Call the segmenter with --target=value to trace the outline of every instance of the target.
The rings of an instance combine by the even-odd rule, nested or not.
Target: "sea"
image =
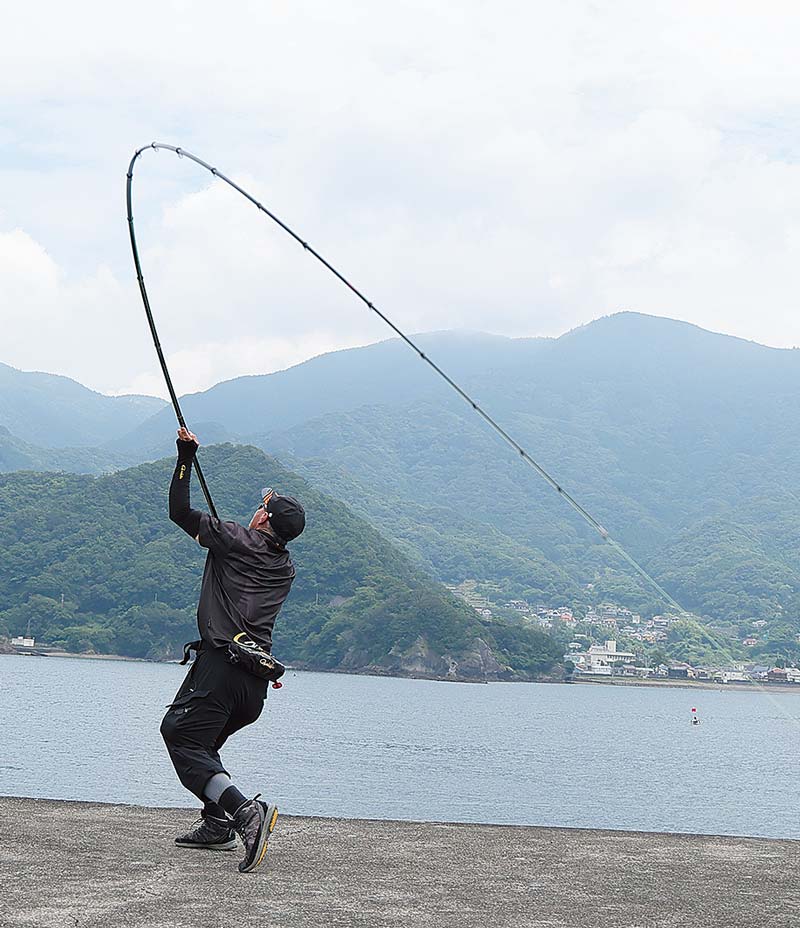
[[[635,687],[585,684],[461,683],[289,671],[280,690],[271,690],[260,721],[232,737],[221,754],[237,785],[247,794],[260,793],[289,815],[489,823],[800,838],[800,694],[778,691]],[[159,723],[186,671],[177,664],[9,655],[0,657],[0,795],[177,807],[197,805],[178,783],[159,734]]]

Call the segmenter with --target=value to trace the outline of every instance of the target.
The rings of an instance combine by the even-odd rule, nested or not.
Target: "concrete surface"
[[[294,926],[433,926],[471,928],[590,926],[594,928],[795,926],[800,923],[799,842],[756,839],[499,826],[363,821],[280,817],[264,865],[252,874],[240,875],[236,869],[239,852],[204,852],[174,849],[173,836],[194,818],[194,811],[0,798],[0,927],[5,928],[128,928],[198,928]]]

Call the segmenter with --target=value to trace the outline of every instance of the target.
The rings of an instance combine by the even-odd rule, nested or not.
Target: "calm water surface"
[[[222,756],[241,789],[274,799],[287,814],[573,826],[800,838],[800,694],[548,684],[463,684],[343,675],[288,672],[282,690],[271,692],[261,720],[230,740]],[[172,806],[193,804],[176,780],[158,732],[160,720],[186,672],[180,666],[129,662],[0,656],[0,794]],[[689,725],[691,706],[697,706],[703,724]]]

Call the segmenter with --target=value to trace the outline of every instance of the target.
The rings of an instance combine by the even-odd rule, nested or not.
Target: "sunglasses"
[[[257,508],[265,510],[263,511],[268,511],[268,504],[272,498],[275,494],[274,488],[270,487],[262,489],[261,493],[262,497],[262,504]]]

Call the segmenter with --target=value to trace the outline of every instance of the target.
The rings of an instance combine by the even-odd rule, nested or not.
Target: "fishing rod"
[[[482,418],[506,444],[571,506],[631,568],[657,592],[662,600],[684,616],[686,611],[609,533],[595,517],[585,508],[541,465],[466,391],[435,362],[404,332],[341,273],[291,228],[247,191],[214,167],[187,150],[163,143],[153,142],[136,150],[130,162],[127,175],[127,208],[130,239],[138,281],[148,323],[161,367],[179,424],[185,427],[185,423],[160,344],[144,281],[136,242],[132,205],[132,186],[134,166],[143,152],[149,149],[170,151],[197,164],[234,189],[287,233],[325,267],[398,336]],[[195,470],[211,513],[216,519],[217,513],[198,463]]]
[[[132,185],[134,164],[142,152],[148,147],[154,148],[165,147],[154,143],[136,151],[130,162],[127,174],[126,194],[128,226],[133,257],[139,287],[148,324],[171,401],[179,425],[183,428],[187,428],[178,398],[173,385],[156,327],[145,284],[136,240],[132,207]],[[199,462],[195,456],[195,471],[211,515],[216,519],[219,518]]]

